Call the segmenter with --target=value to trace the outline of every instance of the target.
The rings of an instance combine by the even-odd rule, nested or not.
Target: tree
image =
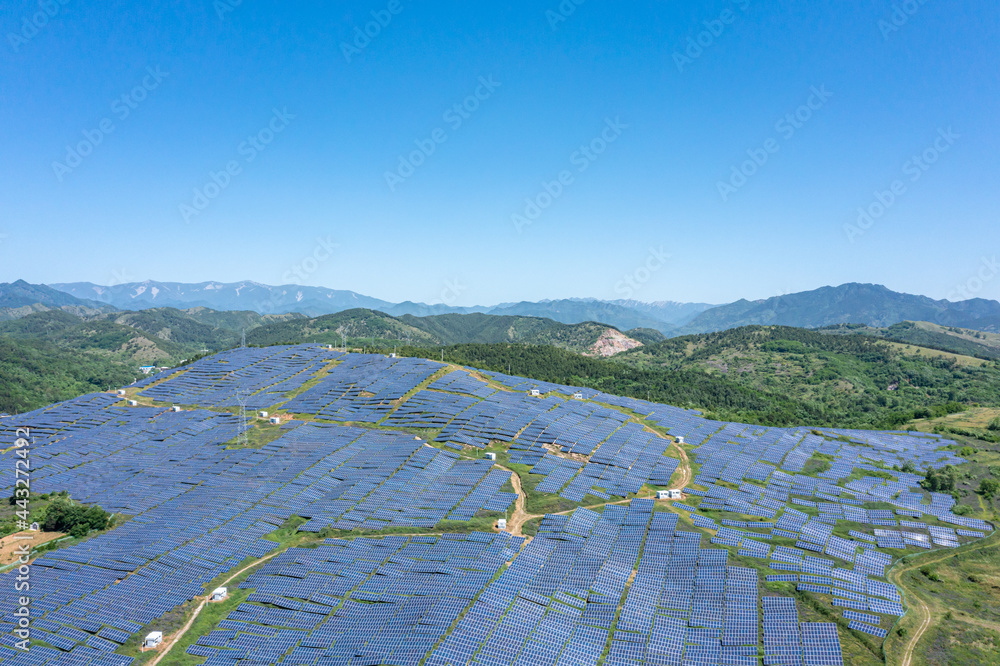
[[[994,478],[988,478],[981,481],[978,492],[987,499],[992,501],[993,497],[1000,491],[1000,481]]]
[[[954,468],[950,465],[946,465],[940,472],[932,468],[927,469],[924,481],[921,482],[921,487],[931,492],[950,492],[956,489],[957,485],[957,475]]]
[[[988,425],[988,429],[992,431],[1000,431],[1000,417],[995,417]]]
[[[46,509],[40,525],[44,531],[64,532],[76,537],[84,536],[92,530],[98,530],[107,528],[111,515],[96,505],[88,507],[75,503],[65,497],[57,497]]]

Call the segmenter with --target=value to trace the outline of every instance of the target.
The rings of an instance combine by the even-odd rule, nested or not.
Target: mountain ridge
[[[621,330],[653,329],[669,337],[726,330],[749,325],[780,325],[814,329],[839,324],[861,324],[882,328],[906,321],[926,321],[934,324],[994,332],[1000,331],[1000,302],[979,298],[955,302],[892,291],[881,284],[849,283],[756,300],[742,299],[723,305],[669,301],[603,300],[592,298],[575,298],[509,302],[488,306],[457,306],[411,302],[392,303],[352,291],[294,285],[271,286],[249,280],[232,283],[213,281],[193,284],[149,281],[105,287],[84,282],[52,284],[51,288],[94,302],[124,310],[170,307],[181,309],[203,307],[218,311],[249,310],[264,315],[297,313],[313,318],[357,308],[379,311],[395,317],[477,313],[504,316],[544,317],[567,325],[598,321]]]

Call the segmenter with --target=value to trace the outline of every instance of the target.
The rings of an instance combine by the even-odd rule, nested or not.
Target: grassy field
[[[935,551],[907,557],[896,566],[889,578],[904,588],[907,605],[913,610],[904,617],[886,639],[886,651],[893,658],[889,663],[896,664],[905,647],[929,616],[930,625],[913,648],[913,663],[918,665],[945,664],[1000,664],[1000,572],[997,565],[1000,560],[1000,533],[995,532],[989,537],[954,550]]]

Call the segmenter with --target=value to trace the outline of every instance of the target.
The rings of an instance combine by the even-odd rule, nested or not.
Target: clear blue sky
[[[1000,49],[1000,7],[996,3],[931,0],[894,19],[891,2],[581,2],[506,2],[274,2],[239,0],[124,3],[53,0],[49,18],[35,1],[10,0],[3,9],[0,72],[0,279],[39,282],[144,280],[293,282],[353,290],[379,298],[465,305],[565,297],[621,298],[623,276],[632,274],[636,299],[726,302],[861,280],[944,299],[963,284],[976,296],[1000,298],[1000,274],[990,260],[1000,252]],[[858,225],[859,207],[880,213],[876,190],[895,198],[880,215]],[[754,155],[765,163],[743,182],[731,173]],[[405,163],[419,142],[435,149],[410,173]],[[926,151],[933,164],[907,162]],[[548,206],[533,212],[525,199]]]

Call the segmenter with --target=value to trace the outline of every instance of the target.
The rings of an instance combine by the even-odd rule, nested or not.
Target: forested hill
[[[843,423],[870,423],[892,428],[906,422],[903,416],[931,409],[957,409],[957,405],[1000,405],[1000,363],[888,341],[864,335],[831,335],[816,331],[785,327],[759,327],[753,326],[716,333],[676,338],[627,352],[615,358],[615,362],[637,368],[707,374],[735,386],[782,396],[820,408],[831,421]]]

